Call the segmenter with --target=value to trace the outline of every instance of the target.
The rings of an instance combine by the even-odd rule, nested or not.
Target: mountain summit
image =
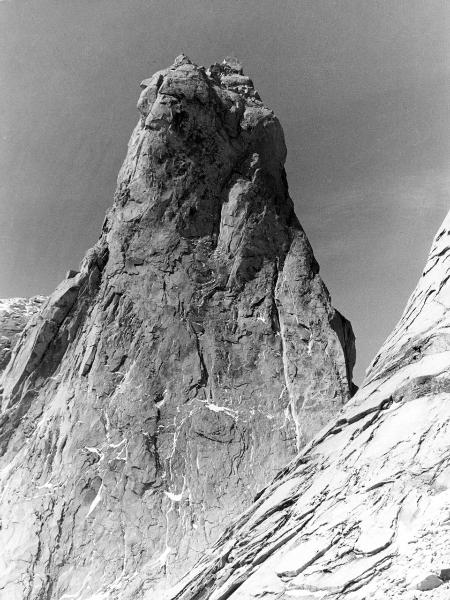
[[[138,106],[140,114],[118,180],[114,203],[104,222],[99,242],[86,254],[79,271],[71,271],[22,333],[4,374],[0,435],[0,591],[7,600],[136,599],[166,588],[197,561],[255,496],[352,395],[351,375],[355,356],[353,334],[349,323],[332,306],[308,240],[295,215],[283,168],[286,152],[282,129],[234,58],[205,70],[181,55],[172,66],[143,81]]]

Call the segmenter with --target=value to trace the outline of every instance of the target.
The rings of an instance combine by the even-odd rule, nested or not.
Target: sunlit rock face
[[[193,564],[253,498],[350,397],[355,343],[350,325],[331,305],[310,246],[292,208],[283,167],[286,152],[281,125],[262,101],[239,65],[231,60],[204,70],[181,55],[171,67],[144,81],[138,105],[140,113],[119,178],[114,204],[106,218],[98,244],[87,254],[78,272],[70,272],[22,336],[5,373],[0,435],[1,471],[0,590],[8,600],[111,598],[157,598]]]
[[[364,384],[338,417],[322,430],[288,467],[284,469],[181,582],[164,595],[165,600],[241,600],[336,599],[355,600],[416,599],[444,600],[450,597],[450,269],[450,212],[434,240],[427,265],[398,325],[373,362]]]
[[[11,357],[12,350],[21,333],[33,315],[41,309],[45,299],[43,296],[36,296],[29,298],[20,298],[0,299],[0,374],[5,369]]]

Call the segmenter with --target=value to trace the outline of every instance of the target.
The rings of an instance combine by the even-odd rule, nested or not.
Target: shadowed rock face
[[[178,585],[162,596],[166,600],[250,600],[262,598],[269,600],[307,599],[396,600],[417,598],[418,590],[425,591],[427,600],[446,600],[450,594],[450,452],[450,212],[434,240],[427,265],[399,323],[373,362],[364,384],[338,417],[329,424],[269,486]]]
[[[12,350],[21,333],[33,315],[40,310],[46,299],[41,296],[37,296],[30,298],[22,298],[0,299],[0,374],[5,369],[11,357]]]
[[[350,396],[354,341],[350,325],[331,305],[310,246],[292,208],[283,167],[286,151],[281,127],[234,60],[204,70],[181,55],[171,67],[144,81],[138,105],[140,116],[119,176],[114,205],[106,218],[98,244],[87,254],[78,272],[70,272],[19,341],[3,379],[4,392],[0,434],[1,472],[0,588],[9,600],[77,598],[140,598],[177,580],[250,502],[254,496],[341,407]]]

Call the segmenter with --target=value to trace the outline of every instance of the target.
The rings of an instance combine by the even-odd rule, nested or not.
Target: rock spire
[[[70,271],[19,340],[3,378],[3,397],[0,421],[0,514],[0,588],[9,600],[49,600],[99,598],[137,599],[149,594],[158,594],[194,563],[253,498],[351,396],[354,340],[350,324],[333,308],[308,241],[289,198],[284,167],[286,151],[282,129],[272,111],[266,107],[238,62],[232,58],[205,70],[181,54],[170,67],[143,81],[138,106],[140,115],[119,175],[114,203],[105,220],[99,241],[86,255],[78,272]]]

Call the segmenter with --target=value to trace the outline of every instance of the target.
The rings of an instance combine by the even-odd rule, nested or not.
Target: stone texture
[[[445,569],[441,569],[439,573],[439,578],[443,581],[450,581],[450,569],[448,568],[443,568]]]
[[[436,574],[432,573],[427,575],[427,576],[423,578],[417,583],[416,588],[420,591],[429,591],[437,588],[441,586],[443,582]]]
[[[29,298],[22,298],[0,299],[0,374],[5,369],[11,357],[11,352],[21,333],[34,314],[39,311],[45,301],[44,296],[36,296]]]
[[[284,600],[299,598],[361,600],[402,600],[425,597],[431,600],[447,600],[450,596],[450,585],[437,576],[448,563],[450,553],[450,212],[434,240],[427,265],[399,323],[374,360],[363,385],[337,418],[330,422],[273,481],[182,580],[162,596],[166,600]]]
[[[181,55],[169,68],[142,82],[138,106],[140,113],[118,181],[114,204],[105,220],[99,242],[86,256],[78,272],[70,271],[21,338],[4,375],[0,435],[1,527],[0,532],[0,589],[7,600],[119,599],[157,598],[194,563],[253,498],[351,396],[354,341],[350,325],[332,306],[308,241],[294,213],[283,166],[286,153],[282,128],[234,59],[206,70]]]

